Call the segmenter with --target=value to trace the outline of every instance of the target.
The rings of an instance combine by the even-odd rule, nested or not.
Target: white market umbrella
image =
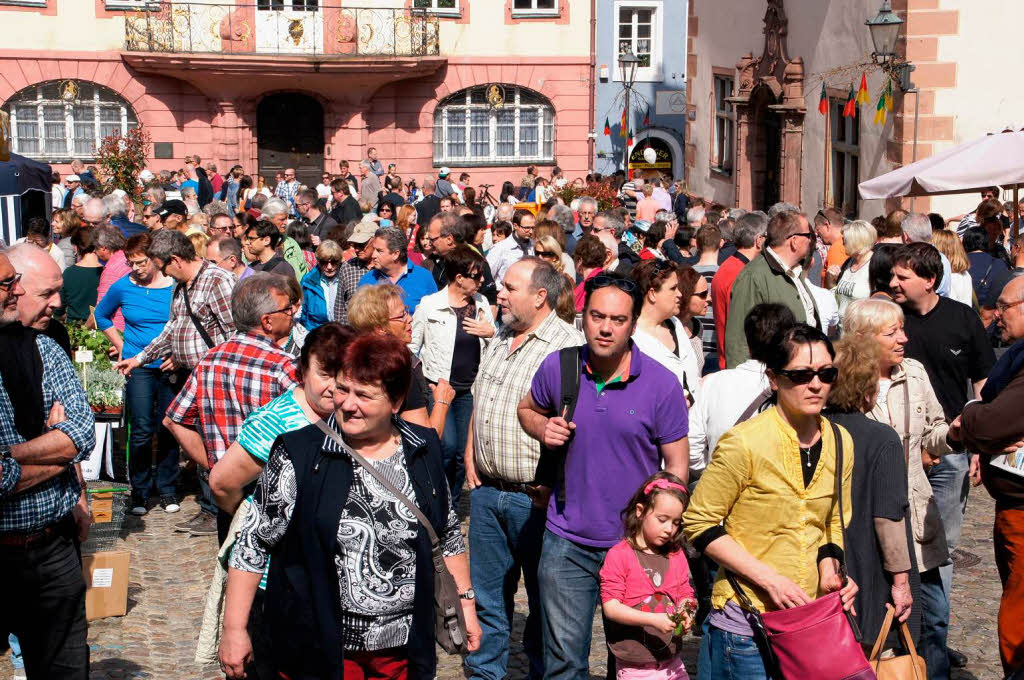
[[[881,199],[906,196],[910,197],[979,192],[990,186],[1009,187],[1024,184],[1024,129],[1015,126],[960,145],[859,184],[859,191],[862,199]]]

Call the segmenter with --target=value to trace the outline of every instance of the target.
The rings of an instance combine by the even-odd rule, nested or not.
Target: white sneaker
[[[161,496],[160,503],[166,513],[170,514],[178,512],[180,510],[180,506],[175,497],[170,495],[165,496]]]

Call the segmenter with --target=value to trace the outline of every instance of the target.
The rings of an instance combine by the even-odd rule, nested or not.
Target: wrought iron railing
[[[254,2],[221,2],[154,0],[142,10],[125,13],[125,49],[129,51],[253,55],[268,54],[330,57],[387,56],[432,56],[439,54],[438,17],[422,9],[399,9],[330,5],[314,0],[258,0]]]

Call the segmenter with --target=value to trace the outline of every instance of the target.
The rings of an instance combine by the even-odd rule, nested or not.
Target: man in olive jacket
[[[783,211],[774,216],[768,224],[766,246],[762,252],[740,271],[733,285],[726,329],[725,347],[727,368],[735,368],[750,357],[743,329],[744,319],[755,305],[763,303],[780,303],[790,308],[798,321],[817,327],[817,311],[812,294],[802,279],[800,263],[814,245],[815,235],[805,216],[797,212]]]

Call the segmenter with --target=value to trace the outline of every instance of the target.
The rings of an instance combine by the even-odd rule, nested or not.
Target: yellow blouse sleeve
[[[684,529],[687,539],[691,541],[713,527],[720,525],[729,514],[740,494],[749,482],[751,475],[751,458],[742,436],[735,428],[725,434],[718,442],[710,462],[700,479],[684,517]]]

